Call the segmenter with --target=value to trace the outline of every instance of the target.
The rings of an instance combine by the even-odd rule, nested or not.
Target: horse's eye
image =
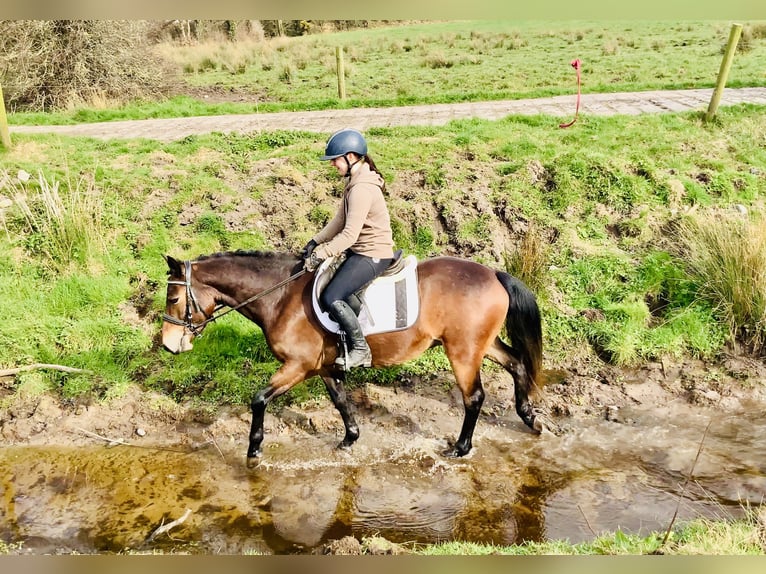
[[[171,297],[173,298],[168,298],[168,303],[171,305],[175,305],[177,302],[178,304],[179,298],[177,297]]]

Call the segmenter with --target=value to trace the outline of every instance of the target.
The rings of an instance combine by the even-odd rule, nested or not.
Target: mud
[[[70,404],[50,395],[24,398],[12,394],[12,379],[2,381],[8,406],[0,412],[0,464],[4,470],[0,487],[0,540],[17,546],[18,553],[100,553],[153,551],[203,553],[318,553],[403,552],[419,543],[458,540],[507,544],[550,539],[588,540],[605,531],[643,533],[666,530],[676,509],[679,521],[696,517],[728,518],[742,516],[746,508],[762,505],[766,488],[765,368],[758,360],[731,357],[716,365],[688,362],[673,365],[653,364],[631,373],[596,364],[569,369],[549,369],[536,401],[550,428],[539,437],[528,430],[514,413],[512,380],[492,370],[484,376],[487,395],[471,453],[463,459],[446,459],[439,453],[458,435],[463,407],[447,373],[390,385],[367,385],[350,390],[362,436],[352,450],[337,450],[344,428],[329,399],[267,412],[264,452],[259,468],[248,470],[244,464],[250,416],[246,406],[222,407],[215,412],[172,402],[166,397],[134,387],[124,396],[106,403]],[[157,530],[186,516],[165,533]]]

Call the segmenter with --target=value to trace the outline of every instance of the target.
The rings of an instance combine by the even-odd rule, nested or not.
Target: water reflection
[[[664,530],[678,507],[678,519],[742,516],[744,505],[763,505],[766,491],[766,422],[756,412],[712,420],[690,483],[686,481],[707,424],[716,413],[640,412],[623,413],[630,425],[598,420],[559,437],[509,433],[495,436],[490,429],[477,439],[477,449],[465,460],[447,461],[438,456],[438,445],[423,441],[410,451],[386,452],[362,447],[349,454],[332,450],[331,436],[301,445],[274,442],[259,468],[250,472],[239,458],[241,445],[231,445],[231,452],[174,452],[117,446],[85,448],[7,447],[0,449],[0,540],[21,543],[32,552],[120,552],[126,549],[179,549],[203,553],[308,553],[329,540],[346,536],[382,535],[396,542],[428,542],[460,540],[506,544],[549,539],[589,540],[601,532],[618,530],[640,534]],[[158,527],[182,516],[190,508],[190,517],[165,535],[146,541]]]

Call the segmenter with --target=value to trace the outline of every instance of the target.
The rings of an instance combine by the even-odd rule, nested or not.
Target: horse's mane
[[[197,256],[196,262],[200,262],[214,260],[221,260],[237,258],[242,259],[245,266],[254,270],[264,269],[266,267],[273,267],[274,265],[285,266],[295,265],[299,259],[298,255],[287,252],[276,252],[256,250],[241,250],[221,252]]]
[[[294,254],[282,252],[274,252],[255,250],[241,250],[220,252],[209,254],[203,254],[198,256],[194,261],[203,261],[209,259],[231,257],[251,257],[257,259],[279,259],[296,258]]]

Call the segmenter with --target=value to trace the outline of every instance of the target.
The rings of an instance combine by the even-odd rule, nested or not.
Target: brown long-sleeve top
[[[393,258],[393,240],[389,214],[382,191],[383,181],[381,176],[370,169],[368,163],[362,163],[353,173],[344,190],[340,207],[332,220],[312,238],[318,245],[314,251],[321,260],[336,255],[349,248],[356,253],[375,258]]]

